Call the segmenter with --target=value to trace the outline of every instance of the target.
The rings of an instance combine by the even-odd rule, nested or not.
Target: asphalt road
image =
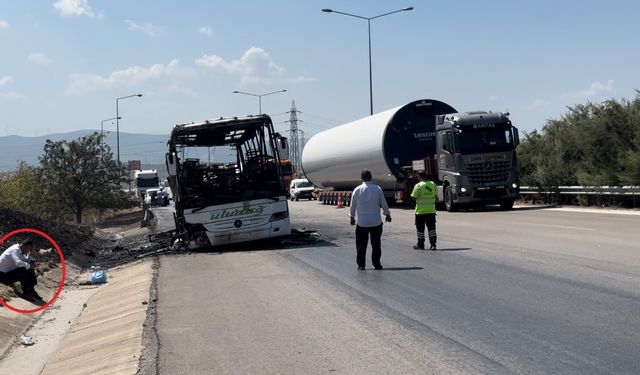
[[[640,216],[550,209],[516,209],[509,211],[438,213],[439,252],[412,250],[415,237],[411,210],[392,209],[393,222],[384,226],[382,270],[356,270],[353,228],[348,225],[347,210],[305,202],[290,202],[293,226],[318,231],[321,240],[313,243],[285,242],[289,249],[212,252],[161,258],[157,282],[158,298],[156,329],[158,336],[157,372],[163,374],[191,373],[242,374],[426,374],[430,373],[509,374],[640,374]]]

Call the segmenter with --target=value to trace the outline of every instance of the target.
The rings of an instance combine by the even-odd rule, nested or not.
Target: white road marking
[[[593,231],[596,229],[594,228],[574,227],[573,226],[553,225],[547,224],[531,223],[523,222],[522,224],[538,226],[550,227],[554,228],[563,229],[573,229],[578,230]]]
[[[621,215],[625,215],[640,216],[640,211],[623,209],[618,210],[608,209],[597,209],[575,208],[551,208],[551,210],[561,211],[574,212],[597,213],[604,214]]]

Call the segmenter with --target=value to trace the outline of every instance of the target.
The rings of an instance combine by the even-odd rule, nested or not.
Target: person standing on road
[[[385,222],[391,222],[391,217],[388,205],[381,188],[372,182],[372,175],[370,170],[364,169],[361,173],[362,184],[355,188],[352,193],[350,205],[350,225],[356,225],[355,235],[356,237],[357,260],[358,270],[365,270],[366,251],[368,244],[369,237],[371,238],[372,252],[372,264],[376,270],[381,270],[383,267],[380,262],[381,254],[381,238],[383,226],[381,218],[380,211],[382,209],[386,217]]]
[[[19,244],[12,245],[0,255],[0,282],[6,284],[10,284],[14,282],[19,281],[21,285],[23,293],[23,298],[30,300],[42,300],[34,288],[37,283],[37,277],[35,271],[35,260],[31,256],[34,246],[34,240],[28,239]]]
[[[418,243],[412,247],[415,249],[425,250],[425,223],[428,231],[430,246],[430,250],[436,251],[436,209],[435,205],[436,197],[436,183],[427,179],[426,171],[419,171],[419,178],[420,182],[414,186],[411,196],[416,201],[415,212],[415,224],[417,231],[417,235]]]

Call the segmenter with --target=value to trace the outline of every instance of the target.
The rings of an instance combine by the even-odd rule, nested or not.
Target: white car
[[[314,185],[310,183],[307,179],[295,179],[291,182],[290,189],[290,196],[291,200],[297,201],[300,199],[316,199],[313,194],[315,189]]]
[[[169,195],[167,191],[162,187],[158,188],[148,189],[147,188],[145,196],[145,204],[152,206],[167,206],[169,203]]]

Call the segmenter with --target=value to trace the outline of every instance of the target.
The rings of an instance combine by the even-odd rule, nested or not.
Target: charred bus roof
[[[171,134],[169,144],[175,147],[177,145],[190,147],[209,146],[219,146],[233,144],[240,144],[254,136],[258,130],[265,126],[271,127],[272,123],[271,118],[267,115],[261,114],[241,117],[223,118],[196,123],[179,124],[175,126]]]

